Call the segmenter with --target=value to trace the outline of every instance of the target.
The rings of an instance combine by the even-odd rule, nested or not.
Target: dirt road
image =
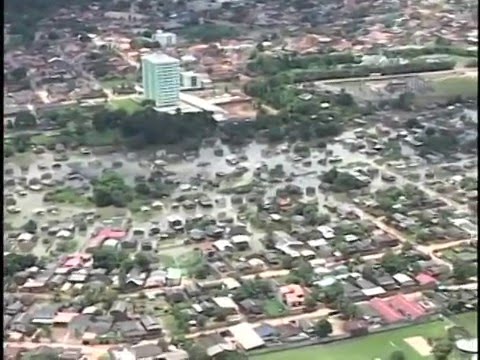
[[[309,313],[305,313],[274,319],[263,320],[258,322],[250,323],[254,326],[259,325],[266,322],[271,325],[277,325],[286,324],[290,322],[305,319],[313,319],[328,316],[329,313],[333,311],[332,309],[323,308],[313,312]],[[185,337],[190,338],[195,338],[201,335],[211,334],[227,330],[231,326],[226,326],[228,327],[223,327],[205,331],[189,334]]]

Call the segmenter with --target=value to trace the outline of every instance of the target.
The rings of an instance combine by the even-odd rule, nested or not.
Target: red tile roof
[[[370,306],[379,313],[382,318],[383,319],[387,322],[391,323],[399,321],[404,320],[404,316],[392,308],[384,301],[378,298],[374,298],[369,301]]]
[[[391,307],[395,309],[401,313],[406,315],[414,319],[425,315],[425,311],[420,305],[413,301],[408,300],[403,294],[399,294],[388,299]]]
[[[426,273],[419,273],[415,278],[415,279],[420,285],[435,284],[437,283],[437,280],[433,277],[430,275]]]
[[[95,236],[91,238],[88,244],[88,247],[98,247],[102,245],[105,240],[109,239],[113,239],[120,240],[126,237],[127,233],[126,231],[119,229],[103,228],[105,229],[100,230]]]

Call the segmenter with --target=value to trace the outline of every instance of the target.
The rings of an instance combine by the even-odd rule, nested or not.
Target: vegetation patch
[[[469,332],[471,336],[477,336],[478,332],[477,325],[478,317],[478,313],[475,311],[457,315],[452,318],[453,322],[454,322],[459,326],[463,327],[464,328]]]
[[[265,314],[269,317],[275,317],[285,315],[287,312],[285,305],[278,300],[276,299],[269,299],[271,300],[267,300],[264,304],[264,309],[263,307]]]
[[[433,82],[434,94],[438,96],[442,96],[449,97],[456,96],[477,97],[478,91],[477,87],[478,83],[478,77],[463,76],[459,77],[451,77],[439,79]]]
[[[125,99],[121,99],[113,100],[110,103],[110,105],[113,109],[118,110],[124,110],[128,112],[128,113],[132,113],[136,111],[141,110],[142,108],[141,104],[133,99],[129,98]]]
[[[417,351],[407,344],[404,340],[415,336],[421,336],[425,338],[435,338],[444,336],[446,323],[441,321],[437,321],[431,323],[408,327],[396,330],[383,332],[378,334],[372,334],[366,337],[332,343],[324,345],[305,347],[297,349],[278,352],[274,352],[256,356],[252,356],[252,360],[288,360],[292,359],[307,360],[313,359],[332,360],[344,359],[355,360],[375,359],[388,360],[391,354],[395,351],[402,351],[405,359],[414,360],[421,360],[430,359],[430,356],[424,357],[420,355]]]
[[[58,203],[75,205],[80,206],[88,206],[93,205],[87,197],[80,194],[74,189],[70,187],[64,187],[45,194],[44,201]]]

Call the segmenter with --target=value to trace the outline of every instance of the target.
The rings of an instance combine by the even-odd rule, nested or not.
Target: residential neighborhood
[[[354,360],[438,360],[477,359],[477,133],[477,56],[478,4],[465,0],[453,2],[425,1],[252,1],[246,0],[140,1],[18,2],[7,0],[4,60],[4,359],[219,360],[345,359]]]

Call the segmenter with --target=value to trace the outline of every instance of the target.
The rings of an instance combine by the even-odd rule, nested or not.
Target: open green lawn
[[[452,96],[461,95],[469,97],[477,96],[478,92],[477,87],[478,82],[478,78],[472,77],[462,76],[464,77],[452,77],[435,80],[433,82],[433,86],[435,95],[440,96]]]
[[[477,336],[478,333],[477,330],[478,313],[475,310],[474,312],[464,313],[465,314],[460,314],[451,318],[451,320],[457,324],[458,325],[463,327],[473,336]]]
[[[445,328],[448,324],[442,321],[431,322],[431,323],[394,330],[359,338],[348,340],[335,342],[330,344],[306,347],[290,350],[265,354],[251,357],[254,360],[310,360],[314,359],[329,360],[337,360],[341,359],[350,360],[372,360],[376,359],[387,360],[392,351],[399,350],[403,351],[407,360],[430,360],[434,357],[423,357],[414,349],[404,341],[404,339],[417,336],[428,337],[440,337],[445,335]]]
[[[185,275],[190,271],[196,267],[201,264],[202,260],[201,254],[195,251],[189,251],[176,257],[169,255],[161,254],[157,255],[162,266],[169,267],[176,267],[180,268]]]
[[[279,300],[275,299],[270,299],[265,302],[264,307],[264,311],[267,316],[272,317],[278,316],[280,315],[284,315],[287,311],[284,304],[282,304]]]
[[[141,106],[138,100],[137,102],[136,99],[128,98],[126,99],[117,100],[113,100],[110,102],[110,106],[116,109],[122,109],[128,112],[133,112],[138,110],[141,109]]]

